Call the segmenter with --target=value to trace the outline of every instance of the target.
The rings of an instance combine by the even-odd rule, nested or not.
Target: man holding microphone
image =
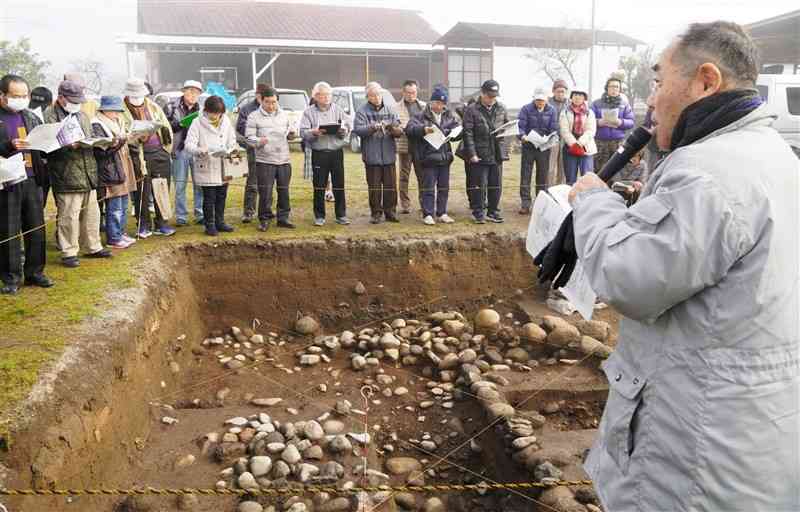
[[[770,126],[774,118],[762,103],[754,84],[758,73],[757,50],[749,35],[738,25],[726,22],[693,24],[665,50],[655,68],[658,86],[651,99],[658,124],[655,135],[659,148],[670,152],[652,173],[637,202],[630,208],[593,173],[582,177],[572,189],[575,250],[596,293],[624,315],[617,350],[603,365],[611,388],[597,439],[585,465],[606,510],[760,510],[781,511],[800,510],[800,457],[798,423],[800,393],[799,314],[798,161],[784,140]]]

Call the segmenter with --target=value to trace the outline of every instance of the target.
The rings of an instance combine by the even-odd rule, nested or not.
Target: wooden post
[[[369,54],[367,50],[365,53],[365,85],[370,82],[369,63]]]

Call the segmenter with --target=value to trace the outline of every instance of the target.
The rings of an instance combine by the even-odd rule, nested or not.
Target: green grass
[[[80,323],[110,307],[107,297],[108,292],[138,286],[134,270],[150,252],[167,245],[212,241],[203,232],[202,226],[192,225],[180,228],[175,236],[167,239],[154,236],[122,251],[116,251],[113,260],[82,259],[80,268],[68,269],[60,265],[60,254],[54,246],[55,212],[51,197],[46,209],[48,246],[46,273],[56,282],[56,286],[47,290],[25,287],[14,297],[0,296],[0,421],[5,417],[15,403],[24,398],[38,378],[39,372],[60,355],[67,343],[79,343],[78,336]],[[291,191],[292,212],[291,219],[297,226],[296,230],[271,229],[267,234],[256,231],[257,222],[246,225],[239,222],[242,212],[244,180],[238,180],[230,185],[225,218],[237,228],[236,232],[223,235],[218,239],[270,239],[347,236],[352,237],[394,237],[406,235],[434,236],[451,233],[495,230],[524,231],[528,221],[514,213],[518,204],[519,160],[517,154],[505,167],[503,204],[508,222],[500,228],[496,226],[473,226],[469,221],[469,214],[466,204],[463,164],[457,159],[451,170],[450,214],[458,221],[454,225],[423,226],[417,212],[416,181],[412,176],[412,215],[402,215],[400,224],[369,225],[369,213],[363,165],[358,154],[345,153],[348,214],[354,224],[346,227],[333,224],[333,203],[327,203],[328,223],[323,227],[313,227],[311,182],[302,178],[302,153],[292,152],[293,175]],[[191,205],[192,192],[188,186],[187,195]],[[130,234],[135,219],[131,218]]]

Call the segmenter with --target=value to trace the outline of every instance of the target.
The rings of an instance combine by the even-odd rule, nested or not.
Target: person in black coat
[[[0,186],[0,239],[0,294],[16,294],[21,283],[47,288],[54,283],[44,274],[45,262],[45,234],[41,184],[45,177],[46,170],[40,151],[31,151],[25,138],[41,121],[36,115],[27,109],[29,104],[29,86],[23,78],[15,75],[7,75],[0,79],[0,156],[7,159],[22,152],[27,178],[16,184],[7,183]],[[24,265],[23,263],[22,243],[24,238]],[[25,232],[24,237],[18,235]]]
[[[493,80],[488,80],[483,83],[479,100],[465,108],[463,118],[463,143],[459,153],[464,159],[467,172],[467,184],[469,201],[474,223],[483,224],[487,220],[497,223],[505,222],[500,212],[499,205],[502,192],[502,169],[503,161],[508,160],[508,150],[505,139],[497,136],[494,132],[509,121],[505,106],[496,100],[499,93],[499,84]],[[485,200],[488,196],[488,206]]]
[[[454,158],[450,142],[446,141],[437,148],[424,137],[439,131],[445,138],[461,125],[453,112],[447,108],[448,94],[444,87],[435,87],[431,95],[430,101],[423,111],[414,116],[406,126],[405,132],[409,140],[413,140],[414,158],[422,165],[422,199],[423,221],[426,225],[434,225],[437,219],[442,223],[448,224],[455,222],[447,213],[449,186],[450,166]],[[459,134],[451,140],[461,139]]]

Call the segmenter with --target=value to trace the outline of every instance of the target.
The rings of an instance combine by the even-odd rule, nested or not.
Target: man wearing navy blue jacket
[[[534,94],[533,102],[522,107],[518,117],[519,137],[522,142],[522,151],[520,189],[521,207],[519,211],[520,215],[528,215],[531,211],[531,183],[534,163],[536,168],[536,193],[546,188],[548,179],[550,156],[550,149],[541,150],[536,148],[533,144],[523,139],[532,130],[543,136],[548,136],[558,129],[557,111],[547,102],[547,96],[544,89],[537,88]]]

